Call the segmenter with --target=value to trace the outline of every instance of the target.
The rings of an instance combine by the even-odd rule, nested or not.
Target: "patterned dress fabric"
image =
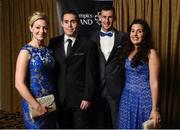
[[[118,123],[118,128],[121,129],[141,129],[142,127],[142,123],[147,120],[149,119],[150,114],[152,107],[152,103],[150,86],[149,81],[149,68],[147,63],[140,65],[136,68],[132,68],[131,65],[131,61],[128,59],[126,59],[125,67],[126,71],[126,77],[125,86],[121,97],[119,109],[119,113],[118,118],[119,116]]]
[[[27,82],[27,86],[32,94],[35,98],[45,96],[50,94],[54,94],[54,90],[52,82],[52,69],[54,65],[55,62],[54,59],[51,54],[52,52],[47,49],[46,47],[38,48],[33,47],[27,44],[20,50],[27,50],[31,56],[29,61],[26,78]],[[25,127],[28,129],[37,129],[52,128],[56,128],[56,117],[54,114],[56,113],[51,113],[42,117],[35,119],[31,120],[29,113],[28,104],[23,98],[22,105],[23,116]]]

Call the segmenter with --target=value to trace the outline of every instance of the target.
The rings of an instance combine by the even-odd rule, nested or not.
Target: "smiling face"
[[[101,23],[102,30],[105,32],[107,32],[111,30],[113,26],[113,23],[115,19],[114,15],[112,10],[102,10],[99,16],[99,20]]]
[[[64,33],[68,36],[74,37],[76,35],[79,24],[77,19],[75,15],[74,14],[70,14],[66,13],[68,14],[64,14],[63,18],[61,22],[62,28],[63,26]]]
[[[47,35],[48,27],[47,26],[47,22],[46,21],[42,19],[39,19],[35,21],[32,25],[31,27],[30,25],[30,30],[32,34],[32,39],[39,41],[45,40],[44,39]]]
[[[143,26],[140,24],[133,24],[131,28],[130,35],[131,42],[135,45],[138,45],[142,42],[144,33],[143,30]]]

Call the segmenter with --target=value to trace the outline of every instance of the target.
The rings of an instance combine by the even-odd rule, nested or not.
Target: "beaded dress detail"
[[[30,59],[28,65],[27,73],[26,78],[26,84],[32,94],[35,98],[45,96],[50,94],[54,94],[54,87],[52,82],[52,70],[55,63],[54,59],[52,56],[52,51],[49,50],[45,47],[40,48],[36,48],[30,45],[26,44],[21,50],[26,50],[28,51],[30,55]],[[25,125],[26,128],[31,129],[29,128],[35,129],[37,129],[42,128],[40,129],[47,128],[55,128],[56,122],[54,113],[32,120],[30,117],[29,112],[28,103],[23,98],[22,105],[23,117]]]
[[[149,79],[149,67],[147,63],[143,63],[142,65],[138,65],[137,68],[132,68],[131,65],[131,61],[128,59],[126,59],[125,68],[126,76],[125,85],[121,98],[120,102],[119,111],[118,128],[123,129],[141,129],[142,127],[142,123],[147,120],[149,119],[150,114],[152,107],[152,103],[150,86]]]

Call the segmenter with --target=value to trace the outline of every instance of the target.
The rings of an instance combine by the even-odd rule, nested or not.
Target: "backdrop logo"
[[[98,12],[94,17],[95,20],[98,25],[100,25],[100,22],[98,16],[99,18],[100,12]]]
[[[83,13],[79,14],[79,16],[81,24],[82,25],[86,25],[90,26],[94,24],[95,23],[99,25],[100,25],[98,17],[99,11],[98,13],[94,15],[94,14],[89,13],[81,14]]]
[[[60,17],[63,11],[71,9],[76,11],[78,13],[80,20],[80,26],[78,30],[78,31],[80,34],[81,35],[87,36],[87,37],[93,33],[101,27],[100,24],[98,17],[99,16],[99,12],[102,6],[105,5],[113,5],[113,0],[55,0],[58,1],[58,5],[59,13],[58,12],[59,17]],[[63,31],[61,27],[60,29],[63,34]]]

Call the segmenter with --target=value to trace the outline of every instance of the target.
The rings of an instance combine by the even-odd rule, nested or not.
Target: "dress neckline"
[[[30,45],[32,44],[26,44],[29,46],[36,49],[41,49],[45,48],[45,46],[37,47]]]

